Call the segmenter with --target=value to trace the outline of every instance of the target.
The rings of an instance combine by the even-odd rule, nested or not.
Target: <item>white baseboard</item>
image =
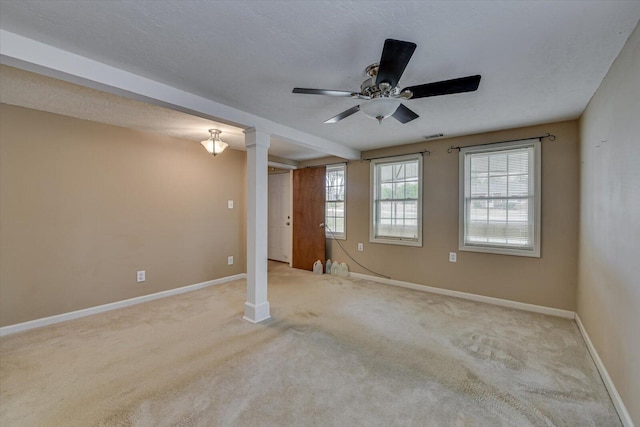
[[[176,295],[232,281],[246,278],[246,273],[234,275],[186,286],[120,301],[61,314],[7,326],[0,328],[0,337],[32,329],[50,325],[95,314],[117,309],[145,302]]]
[[[412,289],[427,292],[454,297],[506,307],[527,311],[550,315],[564,318],[573,319],[575,314],[573,311],[559,309],[514,301],[451,290],[390,279],[383,278],[359,273],[350,273],[351,276],[380,283]]]
[[[575,316],[575,320],[593,360],[599,372],[604,384],[607,389],[620,418],[622,423],[626,427],[634,427],[634,424],[610,376],[591,341],[589,336],[580,319],[579,315],[576,312]]]

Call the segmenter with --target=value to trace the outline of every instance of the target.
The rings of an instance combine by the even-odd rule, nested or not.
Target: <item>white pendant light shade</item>
[[[383,97],[372,99],[362,104],[361,109],[367,117],[378,120],[379,122],[395,113],[400,104],[400,100],[394,98]]]
[[[201,145],[210,153],[213,154],[214,152],[214,142],[210,139],[206,140],[201,141]]]
[[[223,152],[225,149],[229,147],[229,144],[222,141],[221,141],[219,137],[215,142],[214,153],[218,154]]]
[[[202,146],[210,153],[215,156],[218,154],[222,153],[225,149],[229,147],[229,144],[222,141],[220,138],[221,131],[216,129],[209,129],[210,135],[208,140],[201,141]]]

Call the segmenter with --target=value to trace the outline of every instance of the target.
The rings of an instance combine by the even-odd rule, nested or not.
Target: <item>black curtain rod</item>
[[[552,134],[548,133],[543,135],[526,138],[494,142],[490,143],[480,144],[468,145],[463,147],[455,146],[451,145],[446,152],[451,153],[454,149],[459,151],[463,148],[480,146],[497,144],[511,142],[523,141],[531,139],[539,139],[540,141],[545,138],[549,138],[550,141],[556,141],[556,136]]]
[[[329,166],[343,164],[349,165],[350,163],[350,161],[346,161],[342,162],[337,162],[325,164],[318,165],[306,166],[303,168],[316,168]]]
[[[372,160],[386,158],[397,157],[415,154],[420,154],[430,156],[431,152],[428,150],[423,150],[423,151],[408,153],[393,155],[376,157],[366,158],[361,159],[365,161],[370,161]]]

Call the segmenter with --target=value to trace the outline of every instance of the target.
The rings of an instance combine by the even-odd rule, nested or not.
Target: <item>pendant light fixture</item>
[[[221,131],[217,129],[209,129],[210,136],[209,139],[201,141],[202,146],[210,153],[215,156],[223,152],[230,144],[223,142],[220,138]]]

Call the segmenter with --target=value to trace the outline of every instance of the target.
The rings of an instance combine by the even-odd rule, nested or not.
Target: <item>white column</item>
[[[270,143],[270,134],[251,128],[244,131],[245,135],[245,145],[247,149],[247,218],[246,222],[247,230],[247,299],[244,309],[244,318],[250,322],[257,323],[270,318],[270,307],[267,298],[267,270],[268,230],[268,150]]]

